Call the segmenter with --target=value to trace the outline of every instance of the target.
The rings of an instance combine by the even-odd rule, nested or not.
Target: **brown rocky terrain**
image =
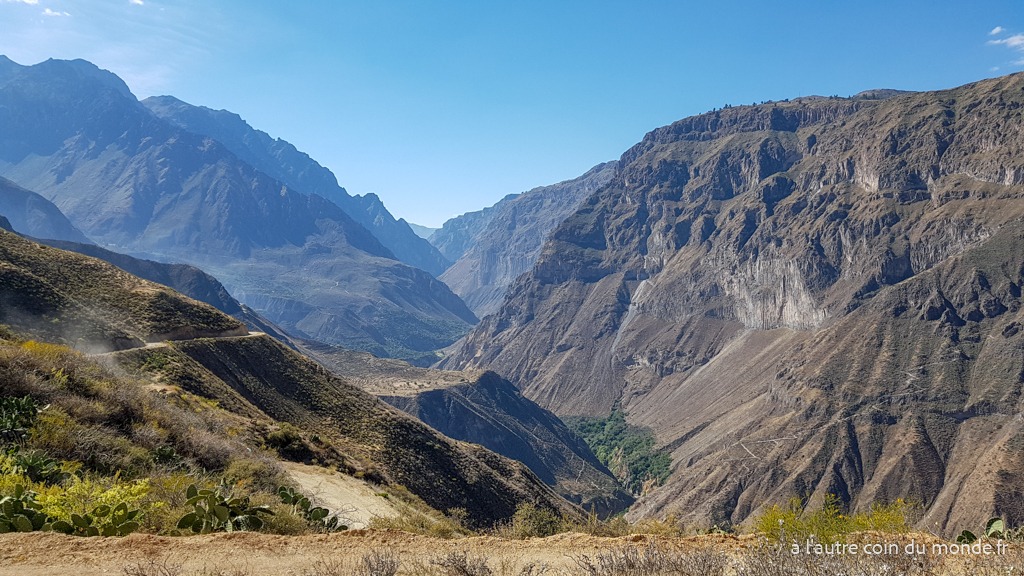
[[[656,129],[621,157],[615,177],[554,231],[534,269],[513,284],[498,313],[482,322],[445,363],[447,367],[492,369],[511,379],[530,398],[559,415],[604,415],[619,405],[631,422],[652,428],[675,464],[668,483],[639,500],[631,517],[678,513],[696,522],[740,523],[765,505],[798,495],[817,500],[832,492],[855,510],[903,496],[923,504],[922,526],[948,534],[1001,513],[1016,525],[1024,520],[1019,496],[1024,464],[1019,458],[1022,372],[1021,291],[1024,278],[1024,75],[1016,74],[944,91],[912,94],[878,93],[852,98],[810,98],[718,110]]]

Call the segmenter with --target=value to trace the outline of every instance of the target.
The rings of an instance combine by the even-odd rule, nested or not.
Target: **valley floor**
[[[755,536],[713,535],[673,538],[638,535],[616,538],[601,538],[579,534],[563,534],[542,539],[516,540],[482,537],[445,540],[395,531],[353,530],[345,533],[293,537],[252,533],[217,534],[187,537],[166,537],[138,534],[123,538],[83,538],[50,533],[0,534],[0,575],[37,576],[64,574],[83,576],[122,574],[129,576],[262,576],[266,575],[325,576],[375,573],[359,564],[369,554],[393,553],[400,561],[398,575],[413,574],[485,576],[537,576],[541,574],[611,576],[622,574],[741,574],[753,576],[764,574],[835,574],[858,565],[857,574],[1018,574],[1024,565],[1024,545],[1012,545],[998,556],[980,557],[947,554],[918,559],[898,555],[882,559],[793,556],[788,552],[766,552]],[[901,548],[914,539],[919,545],[949,545],[928,535],[893,536]],[[635,564],[653,549],[660,560],[658,569],[638,570]],[[724,572],[708,568],[708,560],[723,562]],[[634,552],[633,569],[627,569],[630,551]],[[473,559],[486,561],[486,569],[474,564]],[[888,540],[880,535],[873,540],[882,544]],[[460,558],[469,562],[460,568]]]

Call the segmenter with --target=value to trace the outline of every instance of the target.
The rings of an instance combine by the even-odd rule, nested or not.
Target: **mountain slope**
[[[535,263],[550,232],[576,209],[585,198],[609,181],[614,176],[616,161],[598,165],[578,178],[549,186],[537,188],[513,197],[507,197],[492,207],[487,224],[473,235],[465,252],[439,277],[481,318],[496,311],[503,300],[508,286]]]
[[[217,110],[191,105],[170,96],[158,96],[142,101],[155,115],[187,131],[216,140],[245,162],[297,191],[319,195],[332,201],[368,230],[401,261],[437,276],[450,264],[430,243],[419,237],[404,220],[396,220],[376,195],[351,196],[338,183],[334,174],[286,141],[272,138],[264,132],[254,129],[239,116],[226,110]]]
[[[91,243],[55,206],[40,195],[20,187],[8,180],[0,177],[0,214],[4,215],[15,229],[25,234],[35,237],[84,243]]]
[[[465,509],[468,524],[479,528],[510,519],[518,506],[527,502],[574,517],[580,512],[550,490],[523,465],[476,446],[452,441],[412,418],[392,408],[265,335],[247,333],[239,322],[208,306],[131,275],[97,259],[41,245],[0,230],[0,321],[33,338],[60,341],[93,353],[120,350],[94,357],[125,368],[124,372],[143,380],[135,385],[177,395],[185,392],[205,399],[207,407],[230,410],[240,422],[234,433],[250,436],[257,425],[289,423],[299,427],[321,451],[336,450],[335,457],[350,469],[387,483],[403,485],[437,510]],[[73,376],[95,370],[79,357]],[[4,370],[17,371],[7,354],[1,358]]]
[[[399,361],[375,358],[365,353],[308,344],[301,348],[338,375],[452,438],[481,445],[502,455],[524,463],[543,481],[567,499],[604,517],[624,510],[634,501],[583,442],[556,417],[522,396],[512,384],[492,372],[454,372],[417,368]]]
[[[88,351],[105,351],[136,347],[160,340],[245,334],[246,330],[240,322],[222,314],[210,306],[183,296],[163,286],[139,279],[105,262],[41,245],[7,231],[0,232],[0,321],[18,330],[39,335],[50,341],[63,343]]]
[[[450,290],[427,273],[401,263],[365,229],[334,204],[318,195],[298,193],[245,163],[214,140],[194,135],[158,119],[136,100],[117,77],[86,62],[50,61],[32,67],[18,67],[0,86],[0,122],[8,128],[0,135],[0,173],[52,200],[68,218],[98,242],[114,250],[196,265],[218,277],[233,295],[284,328],[301,336],[387,355],[417,358],[452,342],[466,331],[476,318]]]
[[[878,93],[849,99],[813,98],[722,110],[686,119],[653,131],[621,157],[617,176],[556,229],[533,270],[514,283],[498,313],[484,321],[444,365],[494,369],[518,385],[526,396],[560,415],[603,415],[620,405],[631,422],[651,427],[675,463],[668,484],[642,498],[633,514],[649,516],[675,510],[694,521],[739,523],[771,500],[836,493],[854,509],[904,496],[924,503],[927,527],[948,533],[999,513],[1021,523],[1024,512],[1004,496],[1024,464],[1001,448],[1022,441],[1014,419],[1020,414],[1021,350],[1016,339],[1022,281],[1019,228],[1024,209],[1024,75],[1018,74],[945,91],[915,94]],[[982,466],[966,454],[990,454]]]

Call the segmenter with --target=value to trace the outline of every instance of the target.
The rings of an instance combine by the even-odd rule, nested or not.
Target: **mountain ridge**
[[[436,276],[449,264],[434,247],[415,234],[404,220],[395,220],[376,194],[352,196],[339,184],[334,174],[288,142],[253,128],[237,114],[226,110],[217,110],[189,104],[170,96],[145,98],[141,103],[159,117],[185,130],[217,140],[247,163],[296,190],[309,194],[316,194],[330,200],[368,230],[401,261],[427,271]]]

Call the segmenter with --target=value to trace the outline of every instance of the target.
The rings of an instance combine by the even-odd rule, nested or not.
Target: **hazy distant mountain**
[[[436,232],[440,228],[433,228],[416,224],[411,223],[407,223],[410,228],[420,237],[425,239],[429,239],[432,234]]]
[[[387,355],[416,357],[456,340],[476,318],[446,286],[423,271],[401,263],[374,236],[333,203],[317,194],[301,194],[244,162],[217,141],[182,130],[155,116],[138,102],[119,78],[84,61],[49,61],[26,68],[3,59],[0,70],[0,174],[52,200],[68,218],[94,240],[118,251],[198,265],[221,280],[233,295],[288,330],[305,337]]]
[[[438,275],[450,264],[429,242],[416,234],[404,220],[396,220],[376,195],[351,196],[339,184],[334,174],[288,142],[253,128],[238,115],[225,110],[215,110],[186,103],[170,96],[146,98],[142,103],[158,116],[190,132],[212,138],[250,165],[299,192],[317,194],[332,201],[368,230],[401,261]]]
[[[14,229],[21,233],[37,238],[64,240],[82,243],[90,243],[89,239],[79,230],[49,201],[37,194],[23,188],[4,178],[0,178],[0,214],[6,217]]]
[[[553,185],[536,188],[521,194],[507,197],[488,210],[486,224],[473,234],[464,253],[440,278],[481,318],[496,311],[501,304],[509,285],[522,274],[530,270],[541,253],[541,249],[550,232],[575,211],[581,202],[613,177],[617,163],[613,161],[596,166],[580,177]]]
[[[713,111],[654,130],[621,157],[616,175],[555,229],[533,269],[513,284],[498,312],[482,321],[444,366],[494,370],[509,378],[526,396],[559,415],[605,416],[620,408],[630,423],[650,427],[673,463],[668,483],[645,494],[631,510],[630,517],[678,515],[691,522],[732,526],[796,495],[818,502],[831,493],[855,511],[903,497],[924,507],[920,527],[949,534],[999,515],[1015,526],[1023,522],[1024,446],[1024,328],[1024,73],[944,91],[912,94],[875,91],[867,98],[811,98]]]
[[[505,197],[495,205],[478,211],[469,212],[446,221],[441,228],[432,234],[429,240],[447,259],[453,262],[458,260],[472,245],[474,239],[487,225],[496,213],[495,208],[505,202],[515,198],[517,194],[512,194]]]

